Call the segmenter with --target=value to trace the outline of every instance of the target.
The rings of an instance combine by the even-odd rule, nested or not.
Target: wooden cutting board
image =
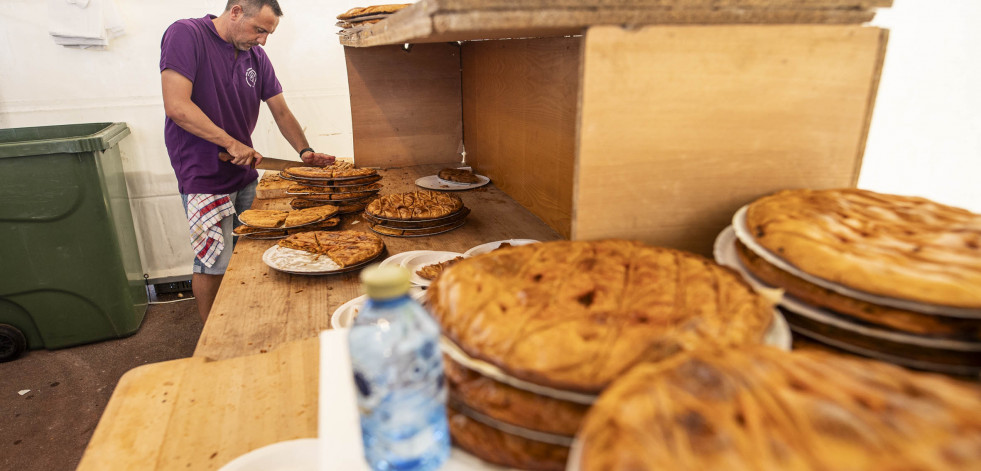
[[[244,453],[279,441],[317,437],[319,347],[317,337],[287,343],[268,353],[215,361],[196,357],[148,365],[131,370],[120,379],[78,467],[80,471],[116,469],[163,470],[215,470]]]
[[[266,199],[283,198],[287,197],[286,191],[289,186],[295,183],[291,181],[280,178],[280,171],[267,170],[263,174],[258,183],[256,189],[256,199]]]

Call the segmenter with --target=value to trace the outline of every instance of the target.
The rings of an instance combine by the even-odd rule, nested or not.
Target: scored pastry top
[[[510,375],[529,382],[565,390],[595,393],[638,362],[662,360],[678,353],[710,344],[733,346],[761,343],[773,316],[773,306],[750,287],[735,273],[702,257],[685,252],[621,240],[561,241],[504,248],[462,260],[442,272],[428,290],[427,303],[446,336],[470,356],[494,364]]]

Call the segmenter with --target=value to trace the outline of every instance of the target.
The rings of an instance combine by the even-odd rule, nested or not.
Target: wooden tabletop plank
[[[361,294],[357,272],[335,275],[318,276],[285,274],[269,267],[261,260],[262,253],[277,242],[240,239],[235,247],[232,259],[198,343],[194,355],[215,359],[222,359],[267,352],[284,343],[312,337],[329,328],[329,316],[341,304]],[[384,257],[411,250],[434,250],[462,252],[482,243],[513,238],[525,238],[545,241],[561,239],[560,235],[492,184],[480,188],[455,192],[471,210],[465,226],[444,234],[413,238],[381,236],[386,245]],[[383,195],[419,189],[414,183],[417,178],[433,174],[453,163],[380,170]],[[370,231],[359,214],[343,216],[342,229]],[[259,209],[288,209],[289,199],[256,200],[253,207]]]
[[[707,24],[861,24],[873,20],[876,7],[890,7],[893,0],[725,0],[721,1],[691,0],[532,0],[517,2],[510,0],[421,0],[375,24],[340,32],[340,43],[346,46],[361,47],[410,43],[425,43],[493,39],[540,37],[551,37],[580,34],[587,28],[598,25]]]
[[[279,441],[317,437],[319,345],[317,337],[288,343],[267,354],[212,361],[196,357],[142,366],[127,373],[121,378],[77,468],[82,471],[114,469],[165,470],[215,470],[242,454]]]

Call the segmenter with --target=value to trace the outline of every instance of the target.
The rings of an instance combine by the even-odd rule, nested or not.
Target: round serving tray
[[[746,216],[748,206],[743,206],[733,215],[732,224],[736,237],[753,252],[769,263],[790,274],[813,284],[836,292],[840,294],[867,302],[922,313],[964,318],[981,319],[981,309],[962,308],[925,303],[874,294],[848,287],[804,272],[767,249],[755,241],[747,225]]]
[[[881,328],[835,312],[808,304],[789,294],[784,294],[778,304],[794,332],[832,346],[864,356],[870,357],[913,368],[939,372],[966,375],[975,375],[981,372],[981,343],[924,336]],[[732,228],[728,226],[715,240],[714,254],[716,261],[739,272],[747,282],[757,289],[770,290],[775,289],[753,276],[741,263],[735,249],[736,236]]]
[[[441,226],[449,224],[465,218],[469,215],[471,209],[464,207],[458,211],[446,217],[436,219],[419,221],[413,220],[398,220],[380,219],[365,212],[361,215],[366,221],[372,224],[395,229],[422,229]]]
[[[336,186],[358,184],[366,184],[375,182],[381,179],[381,176],[377,174],[364,175],[347,177],[336,177],[324,178],[293,176],[281,171],[280,177],[284,179],[301,183],[308,183],[315,185]],[[339,183],[329,183],[331,182],[341,182]]]
[[[322,192],[318,193],[314,192],[291,192],[287,188],[286,195],[293,196],[305,196],[309,195],[314,196],[337,195],[341,195],[353,193],[372,192],[378,192],[382,187],[382,185],[377,183],[371,183],[373,184],[357,185],[351,185],[347,187],[317,187],[319,188],[330,189],[333,191],[327,192]]]
[[[450,220],[458,215],[465,210],[468,214],[470,210],[465,206],[461,206],[461,208],[454,212],[437,218],[425,219],[409,219],[411,220],[391,218],[370,214],[366,210],[365,214],[370,217],[379,221],[384,221],[385,226],[389,222],[416,223],[431,223]]]
[[[390,228],[388,229],[403,231],[403,234],[389,234],[379,231],[373,227],[377,225],[369,224],[369,228],[374,232],[384,236],[404,238],[433,236],[445,233],[456,229],[463,226],[467,220],[465,219],[442,226],[438,226],[422,229],[412,229]],[[418,231],[434,231],[423,233]]]
[[[372,258],[363,262],[353,265],[336,269],[320,270],[313,269],[309,270],[305,269],[300,265],[293,266],[276,263],[274,259],[275,252],[279,250],[293,250],[278,245],[274,245],[263,253],[262,258],[263,262],[274,269],[285,273],[303,275],[326,275],[341,274],[359,270],[375,261],[385,253],[384,247],[379,254]],[[326,257],[325,254],[320,256]]]
[[[283,226],[271,228],[267,227],[263,227],[253,226],[246,223],[239,218],[236,213],[236,217],[241,224],[249,227],[253,227],[259,229],[263,229],[272,231],[277,230],[283,230],[306,227],[324,222],[326,220],[336,216],[336,214],[332,215],[329,217],[320,219],[320,220],[307,223],[299,225],[287,226],[284,224]]]
[[[343,196],[355,193],[325,194],[287,194],[290,196],[303,198],[307,200],[321,202],[338,205],[359,201],[376,196],[380,189],[361,192],[356,192],[357,196],[342,198],[338,198],[328,199],[333,196]]]

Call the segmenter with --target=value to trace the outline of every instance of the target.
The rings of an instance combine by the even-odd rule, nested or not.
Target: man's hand
[[[236,165],[247,165],[253,168],[264,159],[262,155],[254,149],[245,145],[240,142],[236,141],[233,145],[226,148],[226,150],[233,158],[230,162]]]
[[[311,151],[306,151],[300,157],[303,162],[311,166],[317,166],[321,167],[333,164],[336,160],[335,156],[322,153],[318,153]]]

